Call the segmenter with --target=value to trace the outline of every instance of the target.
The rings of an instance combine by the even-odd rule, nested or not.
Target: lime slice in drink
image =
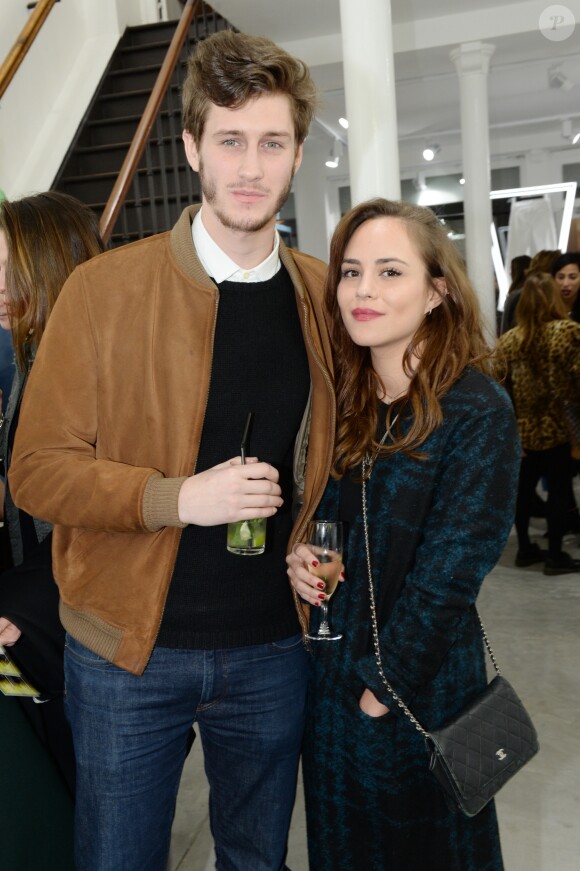
[[[239,528],[238,536],[241,542],[249,542],[252,538],[252,531],[249,521],[244,521]]]

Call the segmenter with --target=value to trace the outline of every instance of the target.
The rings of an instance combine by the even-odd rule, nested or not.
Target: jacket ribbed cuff
[[[153,475],[148,481],[145,488],[143,499],[143,519],[145,527],[151,532],[155,532],[166,526],[183,528],[188,525],[180,521],[178,513],[178,498],[181,487],[187,476],[175,478],[169,478]]]

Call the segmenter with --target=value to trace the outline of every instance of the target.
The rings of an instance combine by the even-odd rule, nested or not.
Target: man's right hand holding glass
[[[282,505],[281,489],[278,483],[279,474],[276,468],[255,458],[246,458],[245,464],[241,463],[239,456],[187,478],[181,486],[178,499],[178,511],[180,522],[202,526],[213,526],[237,521],[273,516]]]

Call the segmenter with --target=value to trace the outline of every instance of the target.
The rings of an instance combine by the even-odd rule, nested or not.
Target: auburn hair
[[[549,249],[541,249],[533,255],[526,273],[528,275],[534,272],[549,272],[554,261],[561,255],[561,251],[558,249],[553,250]]]
[[[553,276],[545,272],[535,272],[529,274],[524,283],[516,311],[516,323],[520,333],[522,351],[533,355],[534,346],[537,336],[545,324],[555,320],[565,320],[569,316],[562,298],[560,289]]]
[[[484,336],[478,300],[468,279],[461,256],[436,215],[429,209],[406,203],[377,198],[357,205],[344,215],[333,234],[325,291],[325,304],[329,316],[335,366],[338,421],[333,475],[338,478],[359,465],[368,451],[386,455],[400,451],[419,457],[425,457],[417,450],[442,421],[441,398],[457,380],[469,364],[490,373],[490,350]],[[368,221],[383,217],[396,219],[404,224],[424,264],[427,277],[441,301],[423,320],[404,353],[403,368],[411,379],[407,395],[391,405],[387,418],[389,422],[399,413],[398,426],[394,427],[390,444],[379,446],[376,435],[379,401],[385,390],[372,364],[369,348],[357,346],[350,337],[343,323],[337,300],[337,289],[340,281],[345,249],[356,230]],[[446,290],[441,291],[433,279],[445,278]],[[400,424],[403,419],[410,419],[410,425],[405,433]]]
[[[96,215],[89,207],[73,197],[59,192],[51,191],[12,201],[4,200],[0,205],[0,230],[5,234],[8,252],[6,275],[6,296],[17,366],[24,372],[29,369],[35,349],[40,341],[57,298],[66,280],[77,265],[104,250]]]

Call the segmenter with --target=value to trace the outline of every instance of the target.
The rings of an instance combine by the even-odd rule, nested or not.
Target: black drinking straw
[[[241,463],[244,464],[246,463],[246,453],[248,446],[249,437],[251,425],[253,418],[253,412],[249,412],[247,418],[245,426],[242,437],[240,450],[241,458]]]

